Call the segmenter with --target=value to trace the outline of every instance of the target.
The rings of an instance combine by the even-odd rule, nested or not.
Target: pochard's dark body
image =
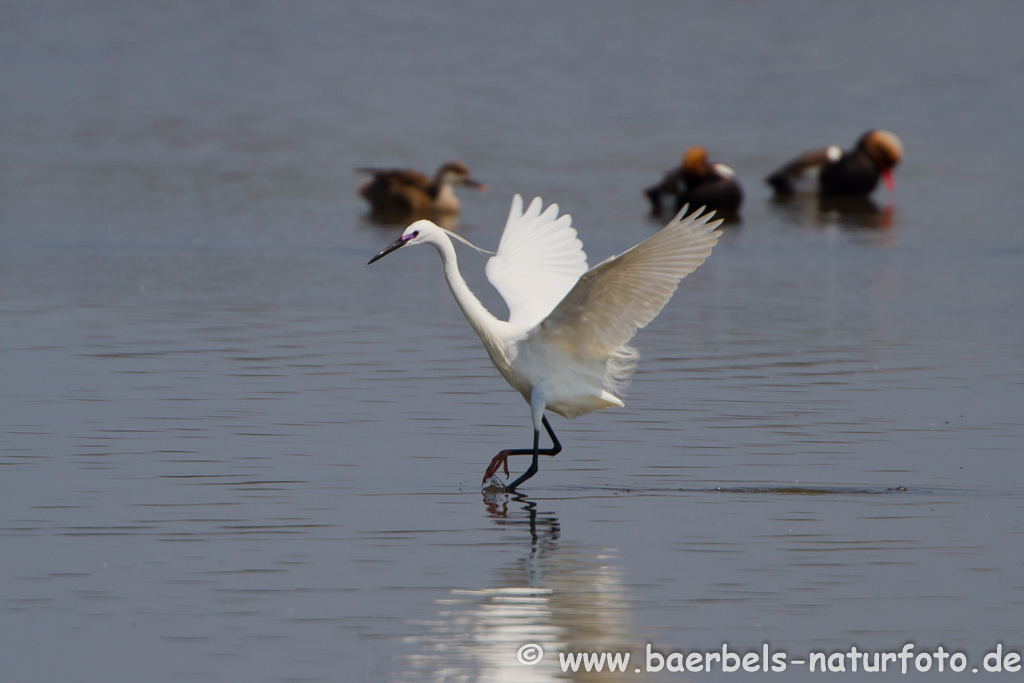
[[[796,184],[806,172],[818,169],[818,193],[829,196],[867,196],[877,187],[879,179],[884,179],[888,188],[893,189],[892,170],[902,160],[904,152],[902,143],[894,133],[882,130],[872,130],[862,135],[851,150],[845,151],[835,145],[805,152],[776,170],[764,180],[775,189],[776,196],[787,196],[796,192]]]

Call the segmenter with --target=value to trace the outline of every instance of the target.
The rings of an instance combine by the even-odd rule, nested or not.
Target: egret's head
[[[402,235],[371,259],[368,263],[368,265],[382,258],[388,254],[398,249],[407,245],[424,243],[432,234],[441,229],[428,220],[418,220],[406,228]]]

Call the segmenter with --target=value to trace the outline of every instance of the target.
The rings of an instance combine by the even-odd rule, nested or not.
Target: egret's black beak
[[[369,265],[382,258],[388,254],[402,247],[407,243],[408,240],[405,235],[401,236],[371,259],[368,263]]]

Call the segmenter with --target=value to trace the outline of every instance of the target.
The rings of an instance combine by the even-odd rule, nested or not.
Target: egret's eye
[[[418,230],[414,230],[411,234],[411,238],[415,238],[419,236],[419,232]]]

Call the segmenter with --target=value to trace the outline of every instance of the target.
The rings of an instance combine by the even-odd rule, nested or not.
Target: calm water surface
[[[585,3],[187,4],[109,2],[89,7],[60,3],[9,3],[0,8],[0,652],[7,681],[493,681],[600,680],[607,674],[561,674],[556,652],[733,650],[789,653],[868,651],[963,651],[974,668],[996,646],[1024,652],[1024,400],[1024,244],[1020,179],[1024,10],[1017,4],[829,3]],[[371,164],[433,168],[448,157],[463,160],[492,191],[464,193],[456,229],[478,244],[494,247],[513,192],[542,196],[572,213],[593,264],[656,231],[639,192],[694,143],[735,168],[747,191],[742,218],[637,342],[643,358],[624,409],[553,423],[566,448],[515,498],[481,496],[479,476],[498,449],[529,443],[528,407],[499,378],[449,295],[432,251],[401,252],[367,269],[365,263],[399,231],[367,222],[352,168]],[[809,195],[774,204],[760,178],[797,151],[829,143],[849,145],[870,126],[896,130],[908,148],[895,193],[878,192],[860,213],[822,205]],[[483,277],[484,256],[460,251],[467,280],[497,314],[505,308]],[[532,641],[548,651],[538,666],[519,665],[516,650]],[[635,680],[699,680],[726,676],[660,672],[629,675]],[[796,664],[778,679],[812,678]]]

